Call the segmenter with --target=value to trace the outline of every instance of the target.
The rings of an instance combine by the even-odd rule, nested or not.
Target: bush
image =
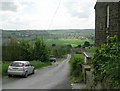
[[[71,78],[71,82],[78,82],[83,80],[82,73],[82,69],[83,59],[83,55],[81,54],[76,54],[72,55],[72,57],[70,61],[70,70]]]
[[[96,51],[96,52],[93,59],[92,63],[92,67],[94,78],[94,85],[97,85],[98,82],[101,82],[108,86],[107,88],[113,88],[117,89],[118,87],[120,90],[120,45],[117,41],[117,37],[116,36],[114,37],[108,37],[107,39],[107,43],[103,45],[97,50]]]

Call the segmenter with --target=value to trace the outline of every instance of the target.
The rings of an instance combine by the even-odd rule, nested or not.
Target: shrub
[[[5,62],[7,63],[2,63],[2,75],[7,75],[7,70],[10,63],[11,62]]]
[[[99,81],[103,83],[104,82],[108,87],[109,88],[120,88],[120,45],[117,41],[117,37],[115,36],[113,37],[108,37],[107,39],[107,43],[103,45],[97,50],[96,51],[96,52],[93,59],[92,63],[92,67],[94,78],[94,85],[96,85]]]
[[[74,82],[78,82],[82,80],[82,70],[83,58],[82,60],[83,56],[82,54],[75,54],[73,55],[72,56],[72,57],[70,61],[70,67],[71,81]]]

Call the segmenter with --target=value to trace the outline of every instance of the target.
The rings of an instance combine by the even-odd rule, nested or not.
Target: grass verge
[[[0,63],[0,78],[2,75],[2,63]]]
[[[34,65],[35,69],[37,69],[47,66],[52,65],[51,62],[46,62],[34,61],[30,61],[32,62],[30,63]]]

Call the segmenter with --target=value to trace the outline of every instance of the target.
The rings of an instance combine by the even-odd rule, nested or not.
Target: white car
[[[34,74],[34,70],[35,72],[34,68],[35,69],[33,65],[31,65],[29,61],[15,61],[11,63],[8,68],[8,76],[10,77],[14,75],[18,75],[22,76],[26,78],[29,74]]]

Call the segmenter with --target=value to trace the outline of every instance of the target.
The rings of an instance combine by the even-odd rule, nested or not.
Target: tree
[[[28,41],[23,40],[19,42],[20,48],[20,54],[19,59],[22,60],[26,60],[30,61],[31,57],[30,59],[31,55],[30,57],[31,53],[30,46],[31,48],[31,46]]]
[[[33,53],[34,53],[34,59],[37,60],[42,61],[40,62],[45,62],[49,60],[49,53],[48,48],[44,42],[43,39],[38,39],[35,41]]]
[[[72,45],[70,44],[67,45],[68,48],[72,48]]]
[[[7,43],[2,45],[2,59],[5,61],[10,61],[19,60],[20,51],[18,41],[14,38],[10,38],[8,42]]]
[[[57,57],[61,57],[66,54],[67,54],[67,50],[59,46],[58,46],[52,50],[52,55],[55,55]]]
[[[80,43],[77,47],[77,48],[81,48],[81,47]]]
[[[25,60],[29,61],[34,60],[38,60],[44,62],[48,61],[49,57],[49,52],[48,48],[42,39],[37,39],[34,44],[30,44],[28,41],[24,40],[18,41],[14,38],[11,38],[7,43],[2,45],[2,52],[3,50],[2,55],[2,60],[7,61]]]
[[[87,41],[85,41],[83,45],[83,47],[89,47],[90,45],[91,44]]]
[[[52,44],[52,47],[55,47],[56,45],[57,44]]]

